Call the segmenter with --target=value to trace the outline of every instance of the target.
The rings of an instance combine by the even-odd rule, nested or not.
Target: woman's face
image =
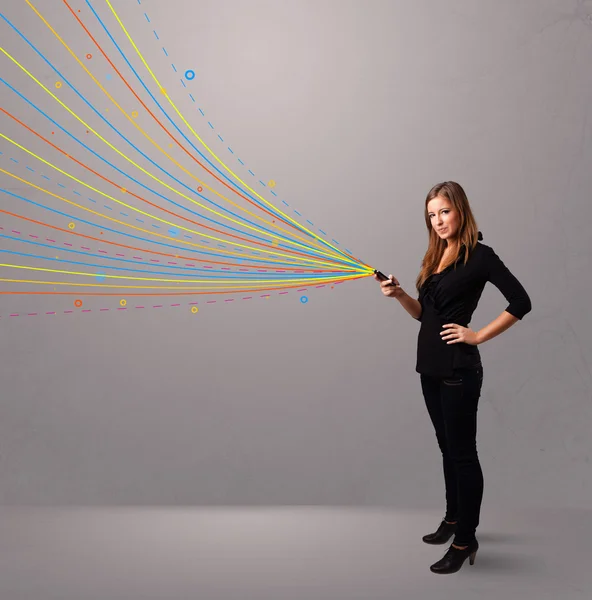
[[[428,215],[432,226],[436,231],[438,235],[448,243],[456,238],[459,228],[459,216],[458,212],[447,198],[437,196],[428,203]]]

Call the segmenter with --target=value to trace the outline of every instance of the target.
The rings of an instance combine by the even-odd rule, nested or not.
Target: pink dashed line
[[[64,246],[65,245],[72,247],[74,245],[64,242]]]
[[[56,241],[54,240],[52,240],[48,238],[46,238],[46,240],[52,242],[52,243],[56,243]]]
[[[12,232],[20,235],[21,232],[15,231],[17,230],[12,230]]]

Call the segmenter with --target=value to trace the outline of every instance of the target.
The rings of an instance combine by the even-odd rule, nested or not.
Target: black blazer
[[[467,264],[463,264],[466,247],[462,248],[457,261],[439,273],[430,275],[420,289],[418,300],[422,307],[422,313],[418,319],[421,323],[418,339],[416,372],[437,377],[451,377],[454,369],[481,365],[481,359],[478,347],[462,342],[447,344],[440,334],[444,324],[453,323],[468,327],[485,285],[489,281],[499,289],[509,303],[505,310],[521,320],[531,309],[531,301],[525,289],[519,281],[510,271],[491,247],[482,244],[478,241],[475,248],[470,254]],[[480,231],[477,240],[484,239]]]

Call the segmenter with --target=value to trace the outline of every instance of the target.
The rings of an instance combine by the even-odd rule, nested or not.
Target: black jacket
[[[421,323],[418,339],[416,372],[439,377],[452,377],[453,369],[481,365],[481,357],[477,346],[461,342],[447,344],[440,334],[444,324],[453,323],[468,327],[485,285],[489,281],[499,289],[509,303],[505,310],[521,320],[531,309],[531,301],[523,286],[504,264],[491,247],[482,244],[478,241],[475,248],[470,254],[467,264],[463,265],[466,248],[462,247],[458,260],[440,273],[430,275],[420,289],[418,299],[422,306],[422,313],[418,319]],[[477,240],[484,239],[480,231]]]

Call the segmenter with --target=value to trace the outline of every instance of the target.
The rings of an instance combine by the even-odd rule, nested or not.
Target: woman
[[[392,275],[380,284],[383,294],[398,300],[411,316],[421,322],[418,338],[416,370],[420,375],[423,394],[442,454],[446,493],[446,514],[436,532],[422,537],[427,544],[445,544],[454,533],[454,540],[443,558],[429,568],[435,573],[452,573],[458,571],[468,555],[472,565],[479,546],[475,534],[478,524],[483,491],[483,477],[476,449],[477,408],[483,380],[483,368],[477,346],[506,330],[531,310],[530,298],[522,285],[504,264],[491,247],[478,243],[482,238],[463,188],[456,182],[448,181],[436,185],[428,193],[425,204],[425,219],[429,235],[429,243],[416,284],[418,299],[410,297]],[[487,281],[496,286],[510,304],[492,323],[474,332],[468,325]]]

